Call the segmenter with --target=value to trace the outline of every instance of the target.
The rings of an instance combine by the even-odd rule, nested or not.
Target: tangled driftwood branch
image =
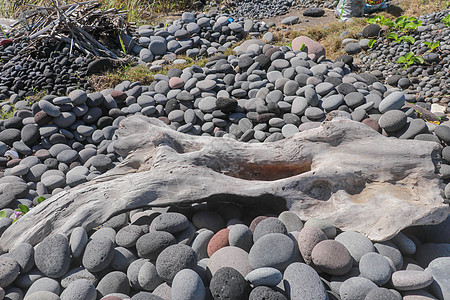
[[[27,41],[30,46],[24,50],[26,51],[43,39],[54,38],[70,45],[70,53],[76,48],[86,55],[93,55],[99,57],[105,57],[113,59],[117,59],[124,54],[109,48],[105,45],[118,45],[114,48],[120,49],[119,42],[119,37],[121,33],[128,33],[131,28],[127,20],[127,16],[126,11],[116,9],[100,10],[101,3],[97,1],[89,1],[71,4],[66,4],[60,5],[57,0],[49,0],[49,6],[43,6],[29,5],[30,9],[23,11],[20,15],[17,21],[13,26],[14,30],[14,40],[19,41]]]

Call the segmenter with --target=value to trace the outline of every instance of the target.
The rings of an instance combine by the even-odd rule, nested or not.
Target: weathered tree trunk
[[[443,203],[440,186],[441,182],[436,170],[440,155],[440,146],[432,142],[386,138],[362,123],[346,120],[334,120],[325,122],[318,128],[299,133],[290,138],[278,142],[257,144],[238,142],[232,139],[193,136],[173,131],[158,120],[140,116],[134,116],[122,121],[115,147],[117,152],[125,158],[119,166],[92,181],[60,193],[40,204],[5,231],[0,240],[1,249],[7,250],[24,241],[36,244],[53,231],[68,235],[75,226],[82,226],[89,230],[101,224],[118,213],[150,205],[159,206],[188,202],[231,200],[266,205],[271,200],[274,206],[284,204],[303,219],[316,218],[326,218],[343,230],[352,230],[361,232],[373,240],[383,240],[391,237],[407,226],[437,223],[444,220],[448,213],[448,206]]]

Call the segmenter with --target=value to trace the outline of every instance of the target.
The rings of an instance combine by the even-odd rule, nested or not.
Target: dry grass
[[[302,35],[307,36],[323,45],[326,51],[327,58],[334,59],[344,54],[345,54],[341,42],[342,41],[339,37],[342,32],[346,30],[350,32],[347,37],[352,38],[357,38],[357,33],[361,31],[367,24],[364,19],[355,19],[355,21],[350,23],[335,23],[324,26],[319,26],[310,28],[305,31],[296,31],[292,30],[273,32],[274,36],[275,44],[279,46],[284,45],[290,45],[290,43],[294,38]]]
[[[128,20],[131,22],[139,22],[143,19],[148,21],[154,19],[157,14],[163,14],[175,11],[179,11],[185,9],[189,9],[196,0],[119,0],[98,0],[103,4],[103,8],[116,8],[126,10],[128,11]],[[13,18],[17,18],[22,11],[26,10],[28,5],[51,6],[51,1],[47,0],[0,0],[0,17]],[[65,3],[74,3],[80,1],[72,0],[66,0]]]
[[[182,69],[195,65],[202,67],[206,64],[208,58],[203,58],[196,60],[186,56],[177,57],[187,60],[185,64],[173,65],[172,64],[166,65],[159,71],[151,71],[146,67],[141,65],[135,66],[124,66],[115,70],[106,73],[101,75],[95,75],[91,76],[90,80],[92,87],[96,90],[100,90],[108,88],[112,88],[123,81],[128,80],[132,82],[136,81],[140,81],[144,85],[149,85],[154,79],[154,74],[167,74],[168,70],[175,67]]]
[[[385,12],[381,13],[383,15],[389,17],[398,17],[402,15],[405,15],[409,17],[417,17],[426,14],[436,12],[450,8],[450,1],[446,0],[400,0],[399,3],[391,7]]]

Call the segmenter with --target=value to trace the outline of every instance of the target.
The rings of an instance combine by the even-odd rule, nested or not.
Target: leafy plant
[[[27,206],[23,204],[19,204],[17,209],[14,210],[15,218],[13,221],[13,223],[17,221],[20,217],[26,214],[30,210]]]
[[[46,201],[46,198],[42,196],[41,196],[37,198],[36,201],[38,204],[42,203],[45,199]]]
[[[418,21],[417,18],[414,17],[408,18],[405,16],[399,16],[394,22],[395,25],[394,26],[396,29],[406,31],[410,30],[414,30],[418,28],[422,23],[422,21]]]
[[[440,41],[436,41],[433,43],[434,42],[425,41],[424,44],[428,46],[429,50],[428,52],[432,52],[438,48],[439,48],[440,44]]]
[[[450,26],[450,14],[449,14],[440,21],[446,25],[446,26]]]
[[[366,21],[367,23],[372,24],[378,24],[382,26],[386,25],[387,26],[392,27],[395,25],[393,21],[392,22],[389,18],[379,15],[377,15],[372,18],[368,18]]]
[[[405,41],[412,44],[415,43],[415,39],[413,37],[409,36],[401,36],[399,37],[397,33],[392,32],[385,36],[389,39],[391,39],[396,43],[400,43],[404,41]]]
[[[0,218],[2,218],[6,217],[6,211],[2,211],[4,210],[0,211]]]
[[[368,43],[368,47],[371,48],[373,48],[376,42],[376,39],[370,39]]]
[[[416,56],[413,52],[408,52],[406,55],[399,57],[397,63],[404,64],[404,69],[406,70],[407,68],[415,63],[423,64],[424,63],[424,59],[420,56]]]
[[[304,51],[306,48],[306,47],[305,43],[301,43],[303,44],[300,46],[300,51]]]

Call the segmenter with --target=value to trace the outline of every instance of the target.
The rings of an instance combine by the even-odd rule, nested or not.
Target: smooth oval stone
[[[401,300],[402,298],[400,294],[394,290],[389,290],[385,288],[377,288],[369,291],[365,297],[364,300]]]
[[[69,243],[66,237],[62,235],[58,234],[52,234],[47,237],[38,244],[35,249],[35,253],[34,257],[36,266],[42,273],[51,278],[58,278],[63,276],[69,270],[70,264],[70,248]]]
[[[287,230],[285,225],[279,220],[275,218],[267,218],[258,223],[255,228],[253,234],[253,241],[255,242],[263,236],[270,233],[276,233],[287,234]]]
[[[60,290],[61,288],[59,283],[57,280],[46,277],[44,277],[37,280],[31,285],[26,294],[25,299],[27,296],[39,291],[46,291],[51,292],[55,294],[60,294]]]
[[[72,269],[61,278],[61,286],[66,289],[69,285],[69,284],[75,281],[80,279],[84,279],[88,281],[94,285],[94,286],[98,283],[98,279],[96,275],[90,272],[84,268],[82,267],[78,267],[73,269]]]
[[[426,270],[432,274],[434,281],[430,287],[433,293],[440,299],[446,299],[450,297],[450,257],[439,257],[430,262]]]
[[[388,242],[375,243],[374,246],[378,253],[382,255],[391,259],[395,266],[396,270],[401,270],[401,269],[403,265],[403,257],[400,252],[392,242],[386,241]]]
[[[7,255],[15,259],[19,265],[20,267],[21,274],[23,274],[29,272],[34,266],[34,249],[32,245],[28,243],[22,243],[17,245],[7,254]]]
[[[82,264],[84,268],[91,272],[97,272],[101,271],[105,269],[109,266],[112,261],[114,257],[114,246],[113,242],[109,239],[105,237],[97,237],[99,238],[92,239],[86,246],[82,259]]]
[[[379,286],[383,285],[388,282],[391,276],[391,267],[387,259],[382,255],[374,252],[365,253],[361,258],[359,262],[359,269],[362,276],[372,281]]]
[[[284,211],[279,215],[278,219],[283,222],[287,230],[287,232],[300,231],[303,227],[303,223],[297,214],[294,213],[290,211]]]
[[[26,296],[28,297],[24,298],[24,300],[43,300],[41,299],[50,300],[60,300],[60,298],[57,294],[47,291],[38,291]],[[17,298],[20,299],[22,298]]]
[[[391,110],[398,110],[402,108],[405,103],[405,95],[401,92],[396,91],[389,95],[381,101],[378,108],[381,113],[383,114],[388,111]]]
[[[400,270],[402,271],[397,271],[393,273],[391,278],[392,284],[397,290],[405,291],[410,290],[415,290],[427,287],[433,282],[433,277],[431,272],[427,271],[405,270]]]
[[[322,271],[332,275],[343,275],[350,271],[353,264],[352,258],[346,247],[337,241],[333,240],[325,240],[318,243],[313,249],[311,253],[311,257],[312,261],[317,268]]]
[[[395,237],[391,239],[391,240],[398,248],[403,254],[410,255],[414,254],[416,251],[416,246],[414,242],[403,233],[399,232]]]
[[[277,286],[281,281],[283,277],[282,273],[278,270],[274,268],[266,267],[262,268],[258,268],[250,272],[245,278],[248,281],[254,286]]]
[[[184,230],[189,226],[189,222],[187,218],[183,214],[177,213],[172,213],[164,213],[155,218],[151,224],[151,228],[158,231],[165,231],[171,233],[176,233]]]
[[[20,267],[16,260],[14,258],[10,257],[0,256],[0,286],[2,287],[6,287],[15,281],[18,276],[20,271]]]
[[[195,271],[188,269],[184,269],[177,273],[173,279],[171,292],[172,300],[195,300],[204,299],[206,294],[205,287],[199,275]]]
[[[306,264],[311,264],[312,262],[311,254],[313,249],[318,243],[322,241],[327,240],[327,237],[324,232],[317,227],[311,226],[309,227],[305,226],[299,233],[297,238],[299,250]]]
[[[197,262],[197,256],[195,252],[189,246],[181,244],[175,244],[177,245],[172,245],[163,250],[159,255],[156,260],[156,268],[159,276],[167,282],[171,282],[177,273],[183,269],[195,269]]]
[[[228,237],[229,233],[229,229],[228,228],[224,228],[215,234],[210,240],[207,247],[207,253],[210,258],[214,253],[220,249],[229,245]]]
[[[368,279],[363,277],[351,277],[342,283],[339,290],[339,294],[342,300],[349,300],[364,299],[369,292],[374,289],[379,287],[374,283]]]
[[[303,263],[296,262],[289,265],[284,272],[283,277],[283,281],[284,289],[287,294],[289,299],[311,299],[312,295],[314,298],[312,299],[328,299],[325,287],[316,271],[309,266]]]
[[[245,277],[252,269],[249,264],[248,253],[242,249],[232,246],[227,246],[216,251],[210,258],[207,264],[207,268],[213,276],[220,268],[226,267],[230,267],[235,269],[241,274]]]
[[[314,218],[313,218],[304,223],[304,227],[314,226],[320,229],[326,234],[327,238],[334,238],[336,235],[336,229],[333,224],[326,220]]]
[[[140,287],[141,288],[147,291],[153,291],[158,286],[165,281],[157,274],[156,266],[152,263],[153,262],[147,261],[141,265],[138,271],[137,277],[138,283]],[[127,270],[127,274],[129,273]]]
[[[116,242],[117,245],[128,248],[131,247],[135,246],[138,239],[144,234],[143,230],[140,226],[136,225],[128,225],[128,226],[121,228],[117,233],[115,238]]]
[[[375,252],[375,249],[371,241],[367,237],[360,233],[352,231],[346,231],[336,236],[335,240],[339,242],[345,246],[356,263],[358,263],[363,255],[367,254],[365,253]]]
[[[216,233],[217,232],[225,227],[225,222],[221,216],[217,213],[212,211],[198,211],[192,218],[192,222],[198,229],[205,228],[210,230]]]
[[[206,229],[201,230],[197,231],[196,235],[191,245],[192,248],[196,253],[199,260],[208,257],[207,250],[208,244],[211,239],[214,235],[213,231]]]
[[[246,225],[242,224],[238,224],[231,226],[228,237],[230,246],[233,246],[238,247],[248,252],[253,244],[253,234],[252,232]]]
[[[97,297],[97,292],[95,287],[92,283],[85,279],[79,279],[70,283],[60,296],[61,300],[95,300]]]
[[[401,129],[406,126],[407,122],[407,117],[405,113],[399,110],[389,110],[381,116],[378,122],[381,128],[385,129],[386,131],[391,132],[397,131]]]
[[[279,233],[269,233],[258,239],[250,250],[249,255],[249,264],[254,269],[264,267],[272,267],[282,271],[294,260],[295,250],[294,242],[287,235]]]
[[[152,232],[142,235],[136,242],[136,247],[138,256],[143,258],[156,259],[163,250],[167,247],[176,243],[175,237],[171,234],[167,232],[161,231]]]
[[[114,271],[107,274],[101,279],[96,288],[99,296],[102,297],[108,295],[108,294],[119,293],[127,295],[129,294],[130,288],[126,274],[122,272],[118,271]]]

